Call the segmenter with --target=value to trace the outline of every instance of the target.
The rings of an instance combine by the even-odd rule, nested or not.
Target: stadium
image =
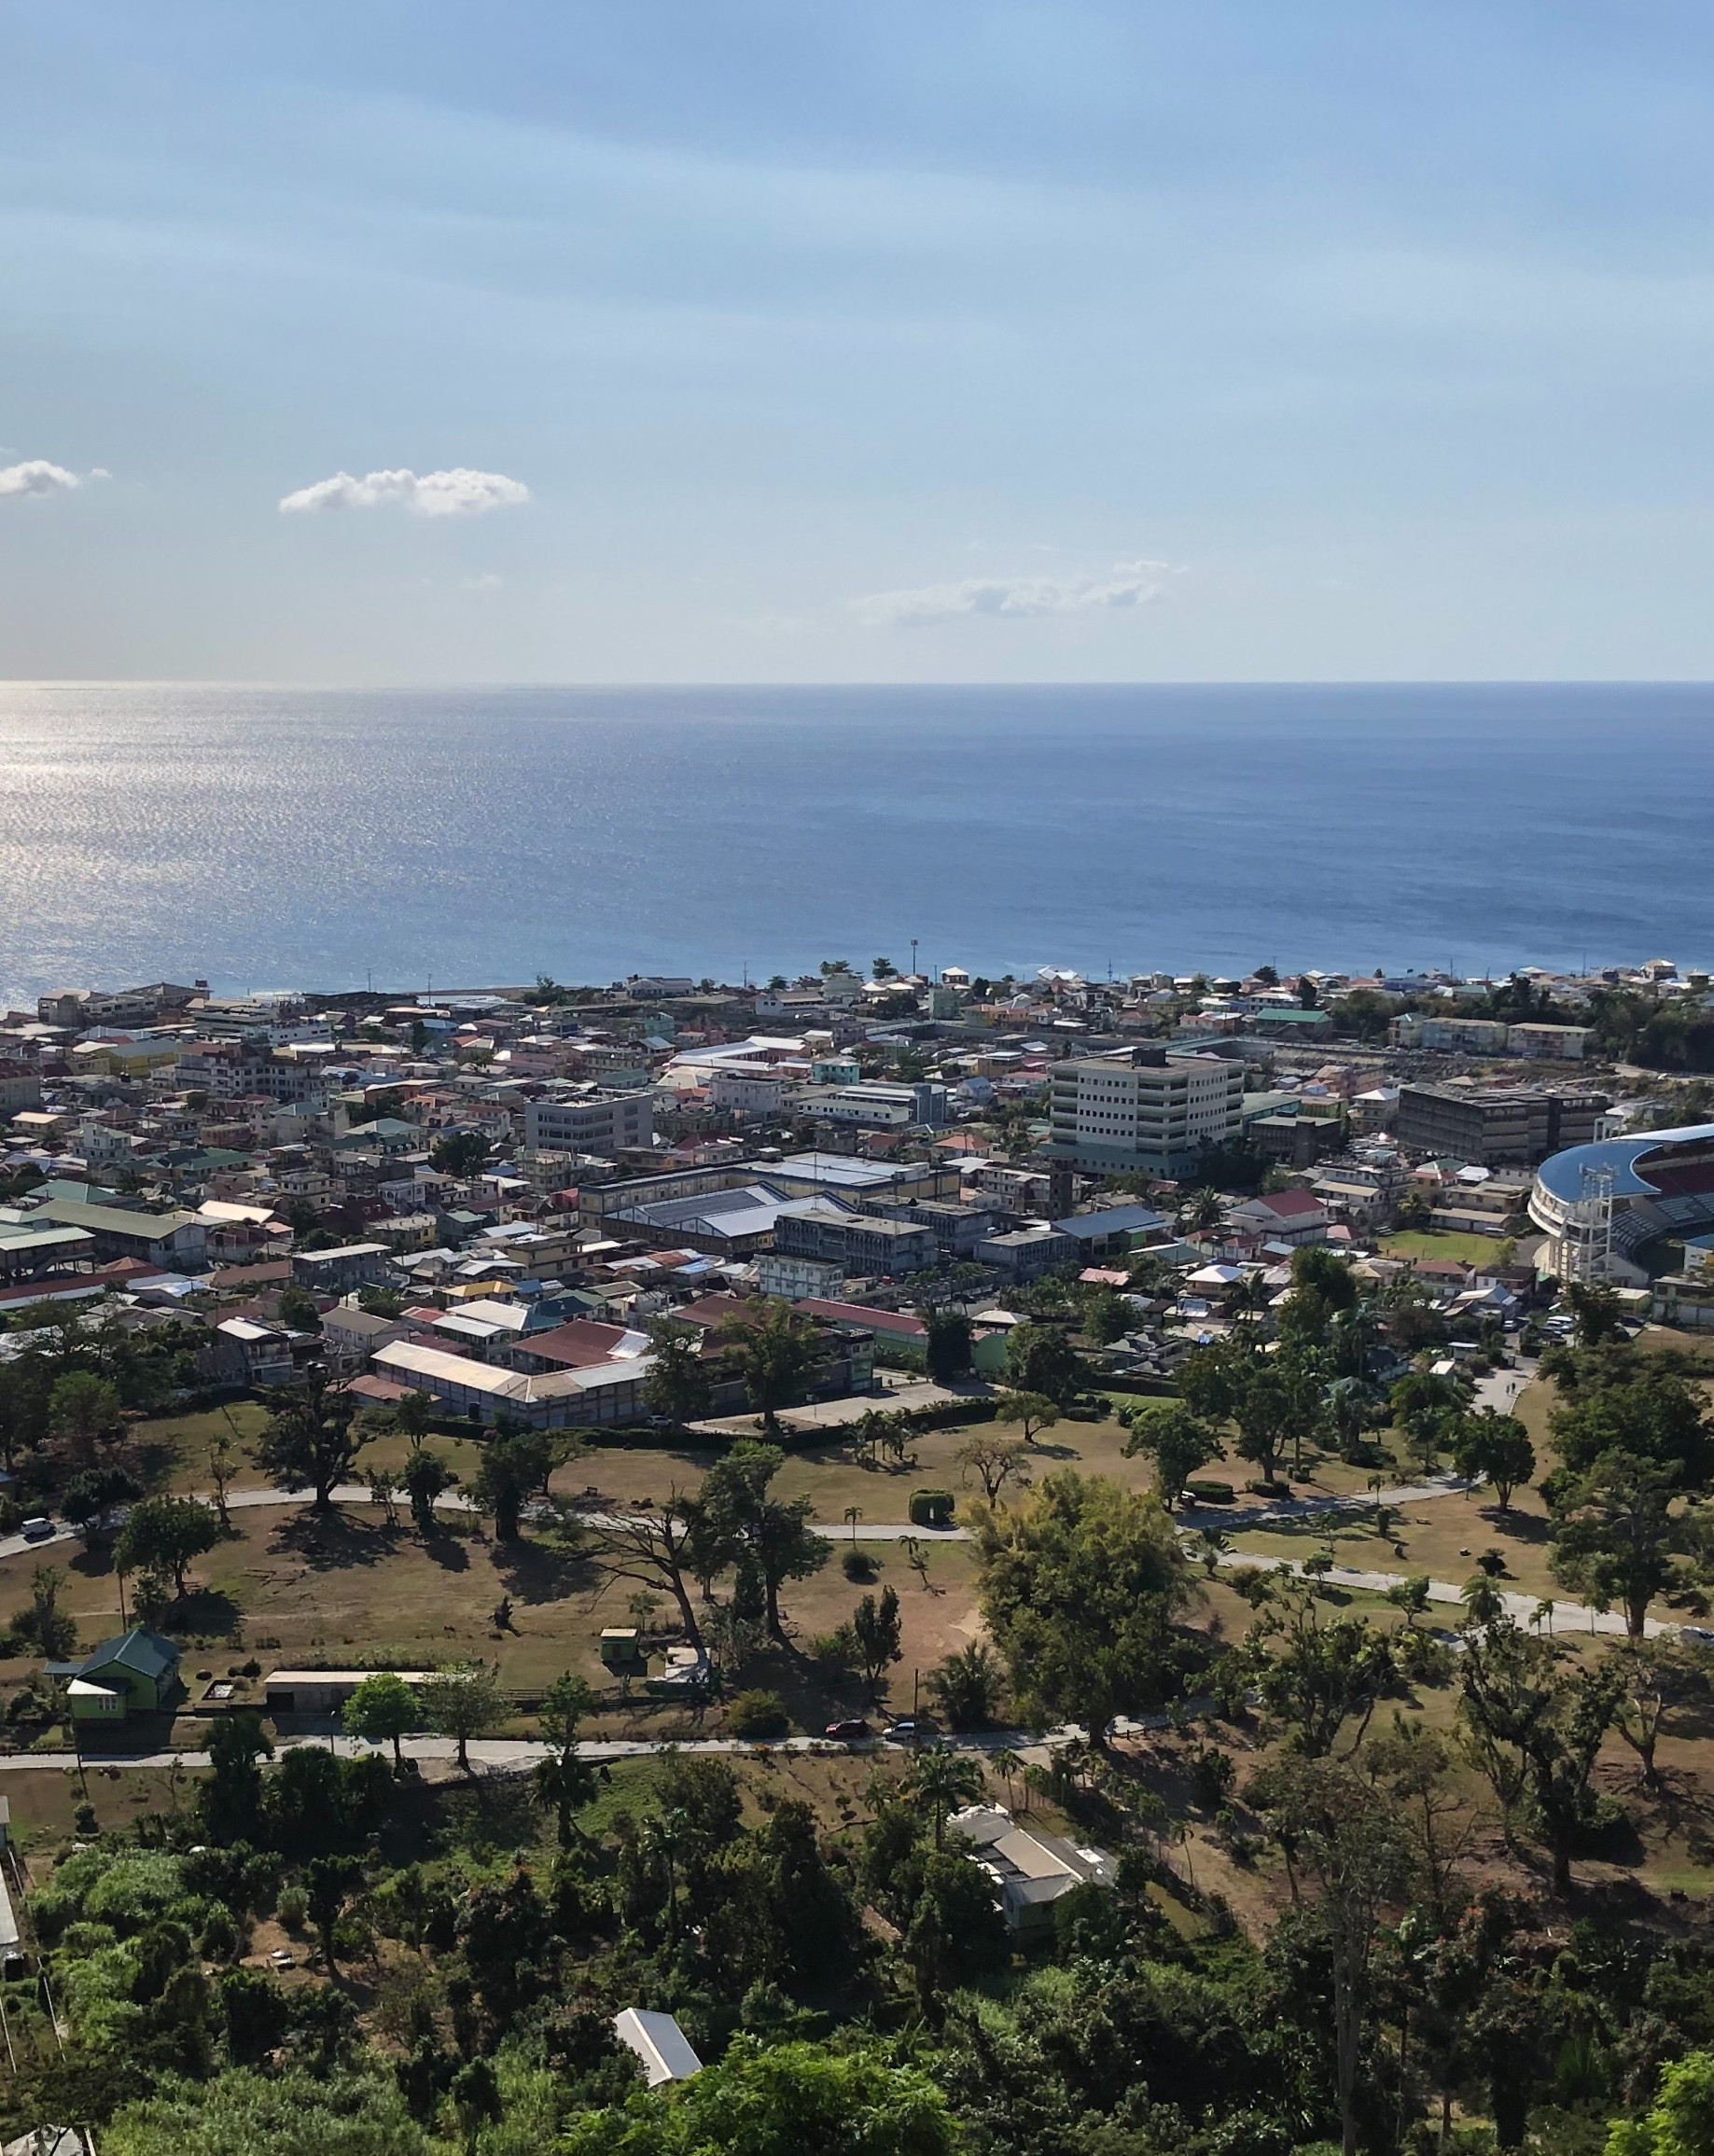
[[[1546,1160],[1538,1171],[1528,1204],[1530,1217],[1548,1238],[1538,1266],[1567,1282],[1609,1281],[1618,1285],[1644,1286],[1651,1276],[1648,1265],[1639,1261],[1648,1245],[1663,1238],[1689,1239],[1714,1228],[1714,1124],[1702,1124],[1606,1139],[1568,1148]]]

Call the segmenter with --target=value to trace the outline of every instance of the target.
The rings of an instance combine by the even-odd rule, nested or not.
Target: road
[[[1627,1627],[1622,1615],[1612,1611],[1599,1612],[1579,1603],[1554,1601],[1553,1620],[1555,1631],[1624,1635]],[[1336,1566],[1314,1576],[1334,1585],[1384,1593],[1414,1576]],[[1306,1577],[1304,1560],[1260,1555],[1241,1551],[1225,1551],[1218,1556],[1220,1567],[1287,1571],[1299,1578]],[[1539,1600],[1530,1595],[1500,1592],[1501,1607],[1520,1624],[1534,1630]],[[1433,1604],[1463,1607],[1461,1588],[1453,1582],[1429,1579],[1427,1599]],[[1645,1620],[1645,1634],[1651,1637],[1678,1634],[1679,1625],[1650,1619]]]

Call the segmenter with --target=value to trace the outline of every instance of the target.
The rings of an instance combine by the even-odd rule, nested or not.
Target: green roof
[[[87,1679],[94,1672],[118,1665],[157,1683],[175,1671],[180,1660],[180,1650],[171,1641],[141,1626],[134,1626],[128,1632],[100,1644],[82,1664],[81,1673]]]

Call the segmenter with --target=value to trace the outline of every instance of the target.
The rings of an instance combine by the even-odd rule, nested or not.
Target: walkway
[[[1219,1556],[1221,1567],[1288,1571],[1297,1578],[1315,1577],[1333,1585],[1384,1593],[1414,1576],[1336,1566],[1315,1575],[1306,1575],[1304,1560],[1262,1555],[1240,1551],[1223,1551]],[[1598,1612],[1578,1603],[1554,1601],[1553,1620],[1555,1630],[1624,1635],[1627,1630],[1623,1614],[1612,1611]],[[1520,1624],[1534,1630],[1540,1599],[1535,1596],[1500,1591],[1501,1607]],[[1463,1593],[1456,1583],[1430,1579],[1428,1586],[1428,1601],[1439,1605],[1464,1607]],[[1651,1619],[1645,1620],[1645,1635],[1651,1637],[1679,1634],[1679,1625]]]

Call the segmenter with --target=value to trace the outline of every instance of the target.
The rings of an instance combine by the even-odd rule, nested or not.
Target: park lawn
[[[956,1463],[957,1449],[974,1433],[1004,1429],[983,1420],[913,1434],[904,1465],[864,1465],[847,1434],[788,1450],[773,1486],[782,1498],[809,1497],[817,1522],[839,1525],[852,1505],[860,1510],[859,1527],[907,1523],[911,1494],[924,1488],[951,1490],[961,1502],[980,1495],[980,1484]],[[592,1490],[610,1505],[694,1494],[718,1453],[713,1448],[675,1445],[653,1447],[597,1444],[555,1472],[551,1485],[555,1493],[580,1497]],[[1116,1421],[1079,1422],[1063,1419],[1040,1434],[1031,1448],[1026,1470],[1034,1481],[1062,1467],[1109,1478],[1132,1489],[1152,1488],[1153,1469],[1148,1459],[1123,1456],[1129,1432]]]
[[[1491,1547],[1501,1551],[1508,1571],[1495,1582],[1504,1591],[1569,1600],[1576,1598],[1554,1582],[1548,1565],[1545,1512],[1531,1492],[1516,1494],[1509,1515],[1472,1497],[1450,1495],[1395,1509],[1387,1539],[1376,1535],[1372,1514],[1336,1514],[1246,1532],[1235,1527],[1228,1533],[1235,1549],[1300,1560],[1330,1549],[1340,1566],[1407,1576],[1421,1574],[1459,1586],[1477,1570],[1476,1556]],[[1404,1555],[1395,1554],[1395,1545],[1402,1545]]]
[[[12,1833],[27,1861],[35,1850],[60,1846],[73,1832],[75,1809],[85,1800],[85,1784],[103,1832],[124,1832],[141,1813],[170,1812],[188,1802],[189,1779],[181,1773],[175,1787],[170,1770],[91,1764],[82,1778],[76,1768],[19,1769],[0,1774],[0,1793],[9,1801]]]
[[[1476,1233],[1449,1231],[1415,1230],[1396,1231],[1381,1238],[1379,1247],[1383,1254],[1393,1257],[1429,1259],[1451,1259],[1472,1265],[1495,1262],[1503,1239]]]
[[[209,1466],[210,1446],[224,1438],[230,1442],[234,1463],[232,1487],[260,1481],[248,1451],[269,1419],[268,1410],[256,1400],[240,1398],[213,1410],[140,1420],[127,1426],[127,1441],[135,1450],[149,1488],[181,1493],[207,1493],[212,1486]]]

